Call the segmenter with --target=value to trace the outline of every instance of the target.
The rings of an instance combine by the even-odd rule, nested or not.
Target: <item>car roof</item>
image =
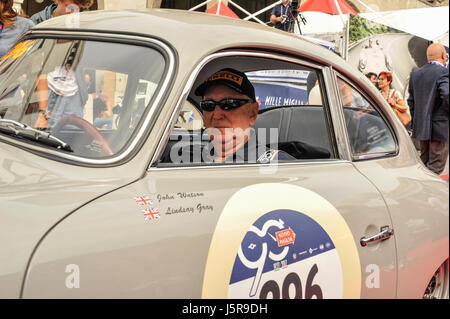
[[[252,22],[200,12],[170,9],[145,9],[141,10],[111,11],[105,10],[83,12],[79,14],[79,28],[67,28],[72,23],[78,23],[78,18],[69,18],[69,16],[62,16],[45,21],[35,26],[33,30],[52,29],[93,30],[107,32],[114,32],[131,33],[156,37],[166,40],[180,52],[183,48],[191,48],[199,51],[215,49],[222,47],[239,46],[255,46],[270,43],[279,48],[285,47],[308,52],[315,56],[326,55],[327,59],[339,64],[340,57],[314,43],[294,35]]]
[[[93,31],[145,36],[159,39],[169,44],[176,50],[179,60],[179,65],[194,65],[208,55],[224,49],[235,48],[254,48],[272,50],[276,50],[282,53],[298,56],[329,66],[340,71],[348,77],[358,81],[369,81],[362,73],[339,56],[331,51],[313,42],[290,33],[256,23],[207,13],[183,10],[169,9],[143,9],[141,10],[103,10],[83,12],[74,17],[62,16],[50,19],[33,27],[32,31],[48,30]],[[67,27],[74,23],[79,23],[79,27]]]

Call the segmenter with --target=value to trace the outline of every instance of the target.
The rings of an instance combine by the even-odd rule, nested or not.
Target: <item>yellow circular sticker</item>
[[[361,276],[359,256],[351,231],[342,216],[327,200],[315,193],[299,186],[267,183],[254,185],[242,189],[233,195],[225,206],[217,224],[211,243],[207,260],[203,283],[202,298],[236,298],[285,299],[360,298]]]

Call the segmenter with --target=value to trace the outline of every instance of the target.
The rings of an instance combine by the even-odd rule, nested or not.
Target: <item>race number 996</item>
[[[342,269],[338,253],[331,239],[321,226],[311,218],[299,212],[290,210],[276,210],[262,216],[249,228],[239,248],[232,271],[228,292],[228,298],[293,299],[305,299],[342,298],[343,290],[343,282]]]
[[[282,282],[281,297],[283,299],[303,299],[302,283],[300,277],[295,273],[291,271],[284,279],[283,284]],[[318,271],[318,266],[315,264],[309,273],[305,288],[305,294],[304,299],[311,299],[314,297],[317,299],[323,299],[322,291],[319,285],[313,285],[312,282],[314,277]],[[276,281],[270,280],[262,286],[259,297],[261,299],[267,299],[271,295],[273,299],[280,299],[280,288]],[[294,292],[293,297],[290,293],[291,286],[294,288]]]

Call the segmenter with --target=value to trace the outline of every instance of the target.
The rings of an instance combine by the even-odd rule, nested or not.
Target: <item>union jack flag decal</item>
[[[134,197],[134,199],[139,206],[143,206],[149,204],[153,204],[153,201],[147,196],[140,196],[138,197]]]
[[[145,220],[147,220],[151,219],[151,220],[155,219],[159,219],[160,217],[160,213],[158,209],[159,208],[149,208],[151,209],[147,209],[143,210],[144,216],[145,216]]]

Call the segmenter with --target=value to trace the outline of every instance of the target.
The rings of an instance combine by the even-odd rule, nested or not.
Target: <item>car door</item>
[[[375,236],[383,226],[393,228],[385,203],[375,186],[354,167],[345,148],[344,120],[335,109],[341,106],[329,69],[318,64],[274,53],[251,51],[228,51],[205,58],[192,72],[177,103],[164,106],[171,116],[147,172],[140,180],[108,194],[85,206],[57,226],[36,251],[25,290],[25,297],[92,297],[205,298],[395,298],[396,278],[395,244],[393,240],[378,241],[362,248],[360,238]],[[162,160],[167,155],[176,157],[186,141],[202,145],[202,136],[188,130],[180,131],[175,124],[188,99],[195,104],[195,97],[189,94],[199,84],[225,64],[249,73],[257,87],[258,72],[272,71],[270,83],[281,86],[283,93],[276,88],[266,102],[280,101],[260,114],[259,129],[274,130],[278,136],[276,142],[297,157],[293,160],[264,164],[257,162],[214,164]],[[76,264],[81,285],[76,289],[68,289],[61,283],[73,279],[69,273],[58,272],[58,280],[44,282],[49,273]],[[307,85],[309,74],[314,74],[320,99],[312,103]],[[303,97],[289,98],[297,89]],[[47,287],[44,296],[39,289],[45,282]],[[277,81],[273,77],[275,70],[283,78]],[[202,127],[202,122],[193,124],[194,130]],[[161,112],[160,119],[167,118],[167,112]],[[64,252],[55,253],[59,247],[64,247]]]
[[[430,172],[422,165],[408,134],[400,122],[386,114],[377,103],[362,94],[355,84],[339,75],[337,82],[341,88],[344,84],[351,88],[352,107],[343,107],[353,161],[357,170],[367,177],[380,192],[388,205],[395,232],[394,238],[397,246],[398,281],[397,298],[422,298],[429,282],[435,272],[448,257],[448,189],[448,185],[436,175]]]
[[[307,288],[317,281],[322,290],[322,296],[345,297],[355,296],[347,293],[332,295],[339,284],[329,278],[343,276],[342,286],[359,280],[359,297],[372,298],[395,298],[396,282],[396,262],[395,241],[391,239],[361,246],[359,239],[372,237],[382,232],[383,226],[392,231],[392,223],[384,201],[377,190],[339,151],[336,145],[336,154],[327,158],[300,159],[289,163],[281,163],[272,169],[258,165],[232,165],[225,167],[204,166],[198,167],[174,167],[159,165],[150,169],[149,173],[156,186],[152,194],[161,195],[186,192],[186,189],[206,194],[219,193],[206,206],[218,207],[221,213],[212,236],[203,283],[203,296],[222,297],[312,297]],[[326,206],[335,212],[338,219],[346,223],[353,242],[343,249],[343,254],[347,253],[360,260],[357,273],[348,270],[343,263],[340,274],[333,273],[332,260],[328,264],[319,258],[317,263],[305,258],[306,266],[289,270],[289,266],[284,269],[282,261],[290,265],[303,258],[306,250],[310,256],[315,245],[319,248],[327,243],[316,242],[305,234],[304,241],[312,240],[308,248],[289,249],[289,258],[278,261],[267,257],[261,271],[256,264],[257,257],[264,259],[263,249],[253,255],[251,239],[253,227],[262,229],[275,220],[283,220],[283,213],[277,211],[290,207],[291,211],[300,212],[320,221],[320,213],[314,212],[313,203]],[[266,93],[272,90],[263,86],[264,101],[279,101],[285,108],[280,116],[272,116],[275,122],[280,121],[280,127],[290,127],[288,131],[280,130],[279,134],[291,141],[297,133],[301,141],[330,150],[330,145],[338,144],[336,136],[342,138],[340,121],[331,110],[340,106],[339,100],[333,100],[332,86],[328,80],[328,68],[315,69],[320,88],[323,102],[317,107],[320,111],[316,114],[306,107],[296,109],[282,96],[272,98]],[[258,97],[258,87],[264,85],[262,71],[248,73],[254,84]],[[283,65],[284,70],[290,77],[294,70],[308,71],[304,61],[301,65]],[[160,202],[163,211],[169,212],[174,204],[178,207],[181,199]],[[272,66],[273,60],[258,60],[257,65],[267,73]],[[175,172],[177,176],[176,188],[163,182]],[[270,121],[269,112],[278,110],[265,110],[259,116],[260,121]],[[283,294],[283,288],[297,286],[295,293]],[[221,278],[222,287],[226,283],[228,289],[216,290],[219,285],[216,278]],[[230,242],[241,249],[229,249]],[[336,130],[329,130],[331,120]],[[258,285],[259,271],[263,274]],[[305,112],[299,116],[295,116],[297,111]],[[264,239],[272,241],[269,234]],[[282,247],[272,247],[277,252]],[[210,62],[205,68],[213,68]],[[237,225],[243,228],[236,232]],[[274,81],[271,73],[270,84]],[[246,247],[250,257],[246,257]],[[249,59],[248,65],[254,61]],[[336,225],[342,225],[336,220]],[[301,221],[291,221],[295,224]]]

